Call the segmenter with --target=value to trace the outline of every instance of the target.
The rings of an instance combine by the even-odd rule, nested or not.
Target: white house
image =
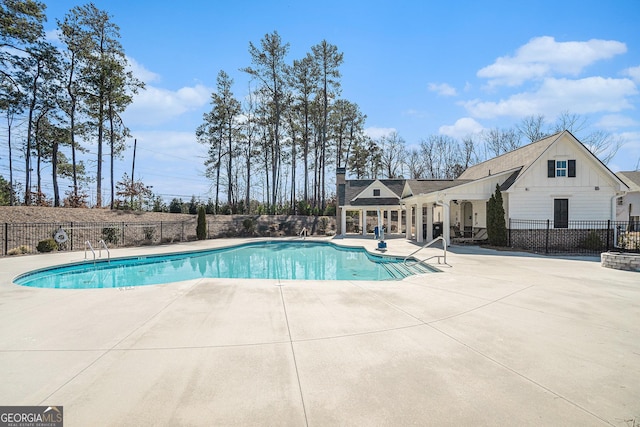
[[[387,208],[405,210],[407,239],[414,236],[418,242],[433,238],[434,223],[442,223],[442,231],[446,241],[451,242],[451,232],[473,237],[481,235],[486,229],[486,204],[499,185],[503,196],[506,220],[528,220],[550,221],[553,228],[567,228],[572,220],[615,220],[617,200],[628,190],[627,185],[609,169],[568,131],[563,131],[468,168],[457,180],[406,180],[398,206]],[[510,227],[519,227],[514,221]]]
[[[400,203],[400,196],[404,183],[404,179],[373,179],[345,180],[346,168],[337,168],[337,192],[338,204],[336,212],[337,218],[337,233],[344,235],[347,230],[347,211],[358,211],[359,223],[357,227],[357,232],[367,235],[367,218],[373,215],[377,225],[377,216],[380,215],[382,224],[388,230],[392,232],[399,232],[402,228],[402,209]]]
[[[617,221],[628,221],[630,224],[630,231],[640,231],[640,171],[625,171],[623,172],[618,172],[617,176],[625,182],[629,188],[629,191],[622,197],[618,199],[617,208]]]

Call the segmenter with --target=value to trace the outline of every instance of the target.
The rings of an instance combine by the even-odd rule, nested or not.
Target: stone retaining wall
[[[640,272],[640,254],[622,253],[610,252],[606,252],[601,254],[601,265],[604,267],[621,270],[633,271]]]

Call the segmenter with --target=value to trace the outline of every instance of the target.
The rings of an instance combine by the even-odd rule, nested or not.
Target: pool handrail
[[[405,257],[402,264],[406,264],[407,260],[421,250],[432,245],[433,244],[438,241],[443,241],[443,255],[434,255],[422,260],[418,260],[417,263],[422,263],[429,260],[429,259],[436,258],[438,259],[438,264],[441,264],[441,257],[443,260],[445,265],[448,265],[446,260],[447,250],[447,241],[443,236],[439,236],[434,239],[426,243],[410,254]]]
[[[101,251],[103,246],[106,251],[107,251],[108,256],[108,260],[110,263],[110,253],[109,249],[106,244],[104,240],[105,239],[101,239],[98,244],[102,246],[99,249],[99,256],[101,259]]]
[[[85,249],[84,247],[85,255],[85,261],[87,258],[87,245],[93,254],[93,259],[95,263],[96,256],[94,248],[92,246],[90,241],[88,240],[86,241],[85,242]]]

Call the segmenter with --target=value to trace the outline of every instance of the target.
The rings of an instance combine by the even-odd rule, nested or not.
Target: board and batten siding
[[[553,220],[554,214],[554,199],[568,199],[569,209],[569,220],[606,220],[611,219],[612,205],[612,199],[616,194],[616,183],[605,168],[595,159],[565,137],[556,142],[535,162],[531,165],[508,191],[509,195],[509,209],[508,216],[512,219],[535,220]],[[548,177],[548,160],[576,160],[576,177]]]
[[[531,220],[554,220],[554,199],[568,199],[569,213],[569,220],[606,220],[611,219],[611,196],[602,192],[599,193],[592,190],[591,192],[567,192],[559,191],[553,194],[532,191],[524,192],[510,193],[510,207],[508,216],[512,219]]]

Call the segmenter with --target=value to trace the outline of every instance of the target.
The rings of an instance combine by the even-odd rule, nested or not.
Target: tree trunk
[[[11,136],[12,118],[9,112],[7,112],[7,128],[8,150],[9,174],[10,195],[9,196],[10,206],[13,206],[15,202],[14,198],[13,183],[13,176],[12,157]]]
[[[69,79],[67,82],[67,90],[70,100],[70,109],[69,113],[70,121],[70,140],[72,156],[72,168],[73,190],[73,203],[74,205],[78,203],[78,191],[77,168],[75,134],[75,116],[77,100],[76,96],[73,91],[73,78],[75,70],[75,52],[72,52],[70,63]]]
[[[109,100],[108,112],[110,129],[110,209],[114,210],[114,200],[115,190],[114,171],[115,147],[114,119],[114,115],[113,106],[111,100]]]
[[[232,165],[233,157],[232,159],[233,127],[232,119],[233,118],[229,117],[228,127],[227,131],[228,155],[227,163],[228,183],[228,204],[231,208],[233,205],[233,190],[232,169]]]
[[[31,205],[30,173],[31,153],[31,140],[33,132],[33,114],[35,110],[37,98],[37,82],[39,78],[40,70],[40,66],[38,63],[36,75],[34,76],[33,83],[31,90],[31,98],[28,115],[28,124],[26,144],[25,161],[25,205]]]
[[[221,160],[222,152],[222,143],[223,139],[222,130],[220,130],[220,137],[218,143],[218,148],[216,168],[216,180],[215,203],[215,213],[218,214],[219,204],[219,194],[220,180],[221,166],[222,158]]]
[[[58,170],[57,166],[58,160],[58,142],[54,140],[52,146],[52,179],[54,195],[54,207],[60,207],[60,200],[58,182],[57,178]]]
[[[96,206],[101,209],[102,205],[102,169],[103,147],[103,131],[104,107],[101,96],[99,101],[100,105],[99,107],[98,122],[98,135],[97,142],[98,146],[97,153],[97,170],[96,179],[97,183],[96,188]]]

